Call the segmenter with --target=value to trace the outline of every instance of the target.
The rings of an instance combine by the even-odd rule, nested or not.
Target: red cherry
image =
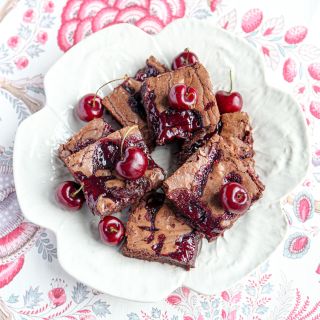
[[[85,200],[83,192],[81,190],[81,186],[78,184],[72,181],[66,181],[62,183],[61,183],[56,190],[56,200],[62,204],[65,207],[71,210],[75,211],[81,209],[82,206]]]
[[[125,234],[125,228],[122,222],[117,218],[113,216],[105,216],[99,223],[99,227],[98,225],[101,240],[106,244],[114,246],[118,245],[123,239]]]
[[[243,100],[241,94],[237,92],[233,92],[221,91],[223,90],[216,92],[216,98],[218,107],[221,114],[226,113],[238,112],[241,111],[243,104]]]
[[[198,58],[195,53],[192,52],[187,49],[184,50],[184,51],[174,58],[172,65],[172,69],[175,70],[182,67],[191,65],[196,63],[199,61]]]
[[[148,159],[146,155],[140,148],[134,147],[129,147],[125,150],[125,154],[122,160],[119,161],[116,165],[116,172],[121,176],[127,179],[137,179],[143,176],[147,168],[148,164]]]
[[[222,187],[220,191],[220,202],[224,209],[232,213],[237,214],[242,214],[246,212],[250,206],[251,200],[246,189],[240,184],[235,182],[229,182]]]
[[[103,111],[102,98],[98,96],[95,96],[95,94],[87,94],[81,98],[76,109],[76,113],[79,118],[83,121],[89,122],[95,118],[101,118],[103,115]]]
[[[172,87],[171,87],[168,98],[169,101],[169,105],[173,108],[177,110],[186,110],[190,109],[190,107],[196,103],[197,99],[197,93],[195,88],[186,86],[185,84],[177,84]]]

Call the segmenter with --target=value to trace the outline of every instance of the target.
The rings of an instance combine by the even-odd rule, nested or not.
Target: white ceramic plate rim
[[[14,176],[16,184],[16,188],[17,194],[22,211],[29,220],[52,230],[56,233],[58,242],[58,253],[60,262],[66,271],[77,277],[74,272],[70,269],[69,265],[65,264],[63,256],[60,256],[60,249],[62,245],[59,240],[58,231],[54,226],[46,223],[41,219],[38,219],[34,213],[30,212],[29,208],[26,204],[24,196],[22,192],[22,187],[25,183],[19,173],[21,167],[19,160],[22,156],[20,147],[22,143],[25,143],[23,135],[23,131],[27,124],[32,122],[37,116],[40,117],[42,113],[47,113],[52,107],[47,104],[43,109],[23,122],[18,130],[14,152]],[[123,24],[110,27],[95,34],[86,39],[73,48],[62,57],[48,72],[45,78],[45,87],[46,93],[50,92],[50,87],[48,79],[50,79],[52,73],[54,73],[57,65],[61,64],[68,56],[73,54],[73,52],[79,52],[81,48],[85,48],[105,34],[106,36],[112,32],[117,32],[120,30],[131,29],[138,33],[142,33],[142,31],[130,25]],[[133,295],[121,294],[107,290],[105,290],[107,293],[124,298],[128,298],[132,300],[145,301],[152,301],[161,299],[178,287],[174,285],[158,295],[154,295],[149,297],[136,297]],[[183,27],[183,23],[188,24],[194,23],[199,24],[204,22],[182,19],[179,21],[174,22],[164,29],[161,33],[165,32],[169,33],[169,31],[175,28]],[[239,41],[250,50],[253,51],[253,48],[248,45],[244,40],[237,38],[222,30],[214,30],[223,37],[227,37],[233,41]],[[270,88],[271,86],[266,82],[262,59],[256,52],[255,57],[259,62],[259,66],[261,73],[261,85],[263,85]],[[305,141],[308,153],[305,155],[309,166],[310,162],[310,157],[308,141]],[[278,205],[278,201],[285,195],[281,194],[278,199],[273,199],[274,205]],[[82,278],[80,280],[92,286],[92,282]],[[289,95],[282,92],[280,90],[274,89],[282,95],[288,97]],[[304,174],[300,176],[300,180],[302,180],[307,171],[307,167],[306,165]],[[296,181],[292,188],[293,190],[300,181]],[[186,283],[188,286],[188,279],[185,281],[180,282],[180,285]],[[207,23],[210,27],[215,28],[212,23]],[[144,37],[158,37],[144,34]],[[49,97],[49,101],[51,101],[53,97]],[[259,203],[255,208],[259,209]],[[247,273],[253,270],[251,269],[246,271]],[[283,232],[282,237],[285,236]]]

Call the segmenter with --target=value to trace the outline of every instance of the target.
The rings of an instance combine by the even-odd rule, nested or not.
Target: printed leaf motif
[[[27,53],[31,58],[38,57],[40,53],[44,52],[44,50],[37,44],[33,44],[29,46],[26,50]]]
[[[87,297],[89,293],[88,287],[81,283],[77,283],[75,287],[73,289],[72,295],[72,299],[73,299],[75,303],[79,304],[84,301]]]
[[[268,66],[272,68],[274,70],[276,69],[279,63],[280,59],[279,51],[278,51],[276,47],[270,44],[264,44],[261,48],[263,54],[267,65]]]
[[[44,14],[40,22],[40,27],[45,28],[51,28],[54,24],[55,17],[50,16],[52,15],[46,14],[45,16]]]
[[[24,304],[25,307],[30,309],[36,306],[38,306],[39,302],[43,299],[41,298],[42,294],[43,293],[39,292],[39,287],[36,287],[34,290],[31,286],[30,289],[26,291],[25,295],[23,296]]]
[[[237,18],[236,11],[235,9],[225,15],[221,17],[218,21],[218,23],[222,28],[226,30],[231,31],[235,30],[237,22]]]
[[[279,16],[281,17],[276,17],[268,20],[263,24],[261,30],[261,34],[266,37],[271,36],[273,36],[279,34],[283,30],[284,24],[284,20],[283,16]]]
[[[1,95],[5,97],[11,104],[18,117],[19,123],[30,115],[25,106],[20,100],[14,97],[6,91],[1,92],[0,90]]]
[[[14,73],[13,72],[13,65],[9,62],[5,63],[0,63],[0,72],[6,75]]]
[[[256,309],[256,313],[260,314],[264,314],[265,313],[269,310],[268,309],[266,306],[262,305],[260,306]]]
[[[269,283],[268,283],[262,287],[261,293],[263,294],[267,294],[271,293],[272,289],[272,285]]]
[[[161,310],[160,310],[157,308],[152,308],[152,318],[159,319],[161,315]]]
[[[7,302],[11,304],[16,303],[19,301],[19,296],[12,294],[11,294],[7,300]]]
[[[207,310],[209,309],[209,305],[207,301],[202,301],[201,304],[202,309]]]
[[[36,242],[36,246],[38,249],[38,253],[41,254],[42,254],[42,258],[45,260],[48,260],[48,262],[52,262],[53,258],[57,258],[57,250],[51,242],[50,244],[50,240],[51,239],[47,238],[47,232],[46,234],[45,232],[41,234],[39,238]]]
[[[252,287],[248,286],[247,287],[246,285],[245,290],[247,293],[248,294],[251,296],[255,296],[256,292],[256,289]]]
[[[3,43],[0,47],[0,60],[8,56],[8,50]]]
[[[212,15],[209,10],[205,9],[199,9],[195,11],[192,15],[192,17],[194,17],[200,19],[204,19]]]
[[[247,316],[250,314],[250,308],[248,304],[243,304],[242,309],[243,314]]]
[[[298,52],[302,59],[303,60],[307,62],[314,60],[320,57],[320,48],[317,47],[312,45],[307,45],[301,45],[299,49],[298,48]]]
[[[28,8],[35,7],[37,3],[37,0],[26,0],[25,2],[26,6],[30,7]]]
[[[111,307],[105,301],[99,300],[95,302],[92,307],[93,312],[98,316],[104,317],[107,314],[111,314],[111,313],[108,308]]]
[[[21,24],[18,31],[19,36],[25,40],[27,40],[30,36],[32,32],[29,26],[24,26],[26,25]]]
[[[135,313],[129,313],[131,314],[127,314],[128,320],[140,320],[139,316]]]
[[[240,301],[241,297],[241,292],[238,292],[237,294],[233,296],[231,302],[234,303],[238,303]]]

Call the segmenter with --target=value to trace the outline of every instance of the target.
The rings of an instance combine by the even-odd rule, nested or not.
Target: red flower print
[[[23,21],[29,23],[34,21],[34,11],[33,9],[29,9],[24,13],[23,17]]]
[[[97,318],[93,315],[88,314],[86,315],[81,315],[79,319],[80,320],[96,320]]]
[[[186,9],[184,0],[164,1],[149,1],[151,0],[137,1],[120,0],[114,1],[92,0],[68,0],[62,12],[61,17],[62,24],[58,32],[58,45],[65,52],[74,45],[92,33],[114,24],[124,22],[133,24],[148,33],[153,34],[160,32],[163,28],[173,20],[184,17]]]
[[[54,2],[52,1],[47,1],[44,5],[44,12],[48,13],[52,13],[54,10]]]
[[[292,82],[296,76],[297,74],[297,70],[296,63],[292,58],[288,58],[284,63],[283,68],[283,78],[288,82]]]
[[[60,287],[56,288],[53,288],[53,289],[49,291],[48,296],[50,300],[55,307],[57,307],[64,304],[66,301],[66,296],[65,289]]]
[[[218,4],[219,4],[220,0],[211,0],[210,5],[210,9],[213,13],[216,9]]]
[[[313,63],[309,65],[308,70],[309,73],[312,78],[316,80],[320,80],[320,63]]]
[[[7,41],[7,45],[12,49],[16,48],[18,45],[20,41],[20,38],[17,36],[11,36]]]
[[[48,39],[48,35],[47,32],[43,31],[39,31],[37,35],[37,41],[42,44],[45,44],[46,43]]]
[[[21,70],[27,67],[29,63],[29,62],[28,58],[23,56],[24,57],[19,57],[19,58],[14,61],[16,62],[14,62],[17,68]]]
[[[230,297],[227,291],[223,291],[221,294],[221,296],[224,300],[228,302],[230,299]]]
[[[308,30],[306,27],[302,26],[296,26],[291,28],[286,32],[286,33],[284,38],[287,43],[292,44],[296,44],[302,42],[305,38],[307,34]]]
[[[170,295],[166,300],[169,304],[173,305],[177,305],[181,303],[181,299],[180,296],[176,295]]]
[[[320,102],[316,101],[312,101],[309,108],[311,113],[315,118],[320,119]]]
[[[263,19],[263,14],[261,10],[257,8],[255,8],[246,12],[243,17],[241,26],[243,31],[247,33],[253,32],[255,30],[259,27]]]

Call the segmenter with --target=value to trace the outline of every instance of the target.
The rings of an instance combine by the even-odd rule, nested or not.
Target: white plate
[[[57,236],[59,261],[66,271],[78,279],[99,290],[116,296],[139,301],[155,301],[164,298],[182,284],[205,294],[210,294],[228,287],[259,265],[272,253],[282,240],[286,232],[287,223],[280,209],[279,199],[296,186],[306,174],[309,161],[309,152],[305,124],[298,105],[290,96],[266,84],[262,62],[258,53],[245,42],[215,27],[211,21],[176,20],[156,36],[150,36],[132,25],[122,24],[110,27],[91,36],[70,50],[53,66],[45,77],[46,107],[23,122],[17,132],[14,153],[14,173],[18,199],[23,212],[30,221],[53,230]],[[249,113],[254,130],[257,170],[266,186],[264,197],[221,238],[209,245],[205,240],[195,269],[187,272],[177,267],[123,257],[116,249],[103,245],[98,239],[95,226],[98,222],[85,207],[80,213],[73,213],[60,209],[53,196],[56,185],[69,177],[66,170],[56,158],[57,147],[82,126],[74,117],[72,110],[81,96],[89,92],[94,92],[102,83],[129,74],[133,75],[143,64],[145,60],[151,53],[168,65],[176,54],[187,47],[191,48],[210,72],[215,88],[229,88],[228,74],[231,67],[234,80],[234,88],[243,95],[245,110]],[[166,162],[169,154],[163,149],[156,152],[155,158],[160,164]],[[105,94],[111,90],[111,86],[105,89]]]

